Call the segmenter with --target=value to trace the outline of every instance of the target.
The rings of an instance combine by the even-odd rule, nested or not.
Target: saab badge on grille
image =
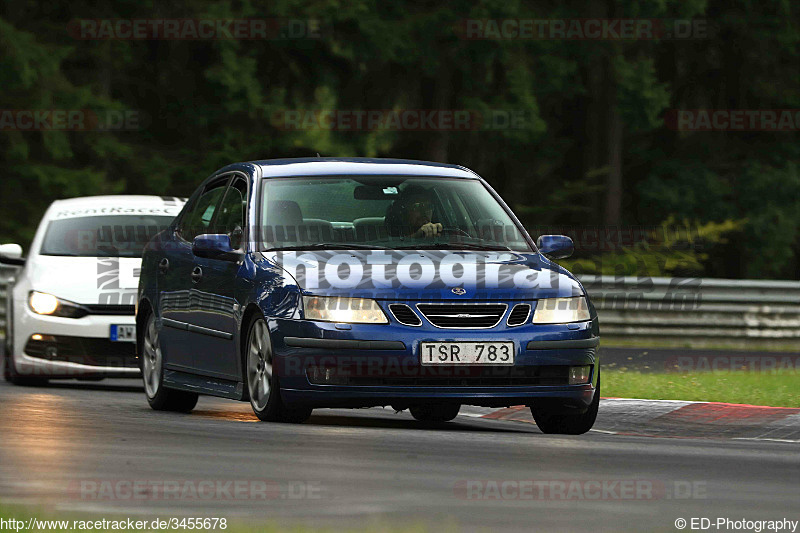
[[[451,289],[451,291],[452,293],[460,296],[466,294],[466,290],[464,288],[460,287],[455,287]]]

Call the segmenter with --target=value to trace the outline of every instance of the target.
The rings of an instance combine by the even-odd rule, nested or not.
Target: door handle
[[[163,274],[167,272],[169,268],[169,263],[168,259],[164,258],[158,263],[158,268],[159,272]]]
[[[193,283],[197,283],[201,280],[203,276],[203,272],[201,268],[199,266],[195,266],[191,274],[192,279]]]

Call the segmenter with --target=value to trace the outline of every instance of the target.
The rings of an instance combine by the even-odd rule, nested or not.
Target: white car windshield
[[[167,228],[174,217],[150,215],[114,215],[112,216],[93,216],[58,219],[49,221],[39,255],[86,257],[125,257],[138,258],[142,256],[144,247],[151,238],[161,231]]]

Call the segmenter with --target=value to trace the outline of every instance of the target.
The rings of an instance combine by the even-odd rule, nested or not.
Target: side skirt
[[[211,377],[198,375],[174,370],[165,369],[163,381],[165,387],[201,394],[220,397],[237,400],[242,400],[243,396],[243,383],[234,381]]]

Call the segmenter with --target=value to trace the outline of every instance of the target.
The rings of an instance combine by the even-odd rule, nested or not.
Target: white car
[[[16,384],[38,384],[50,379],[72,378],[87,379],[134,376],[139,373],[135,352],[135,302],[143,247],[154,235],[166,228],[180,211],[186,200],[180,198],[149,196],[97,196],[56,201],[48,208],[35,234],[28,257],[22,260],[22,248],[15,244],[0,245],[0,263],[22,265],[7,291],[5,356],[4,373],[6,380]]]

